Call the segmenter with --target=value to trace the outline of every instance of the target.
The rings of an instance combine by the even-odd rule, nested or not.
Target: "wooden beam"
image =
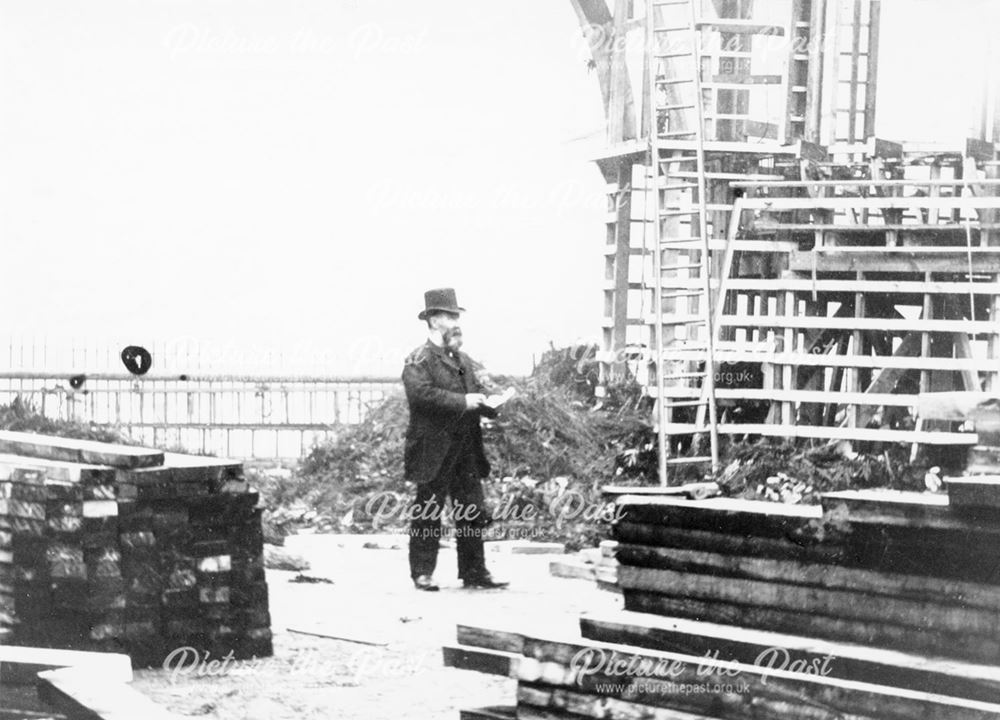
[[[968,582],[930,576],[841,566],[828,563],[712,552],[694,549],[663,547],[620,543],[617,550],[619,568],[629,568],[630,572],[641,574],[645,569],[661,569],[716,577],[720,583],[735,579],[779,582],[799,586],[868,593],[872,596],[870,605],[897,600],[924,601],[944,606],[951,604],[976,610],[1000,613],[1000,596],[995,585]],[[1000,668],[991,668],[999,682]]]
[[[617,0],[614,4],[613,29],[610,41],[611,46],[610,75],[610,98],[607,110],[607,143],[611,145],[623,141],[636,139],[634,109],[632,102],[631,84],[626,63],[626,41],[629,0]]]
[[[618,175],[618,193],[614,195],[616,208],[616,219],[614,230],[615,251],[613,273],[614,288],[611,297],[611,307],[613,322],[611,347],[606,348],[618,354],[626,346],[629,315],[629,278],[631,247],[632,181],[634,166],[631,158],[623,158],[619,160]],[[625,362],[617,362],[611,366],[611,380],[620,380],[626,370]]]
[[[772,401],[799,403],[807,402],[839,405],[882,406],[916,407],[920,395],[839,391],[784,389],[766,389],[738,388],[736,389],[718,389],[716,395],[720,399]]]
[[[1000,208],[1000,197],[994,196],[973,197],[961,196],[943,197],[824,197],[810,198],[804,197],[760,198],[744,198],[745,210],[755,210],[772,211],[824,209],[828,210],[875,209],[948,209],[972,210],[990,208]]]
[[[626,544],[667,547],[714,552],[733,555],[745,555],[806,562],[830,564],[841,564],[845,558],[844,548],[832,541],[819,544],[800,545],[792,541],[793,533],[764,538],[758,526],[751,524],[744,528],[725,525],[713,525],[711,519],[702,518],[699,526],[688,522],[678,524],[633,522],[626,520],[615,523],[612,531],[620,546]]]
[[[474,671],[506,677],[516,677],[520,655],[516,653],[475,648],[446,645],[442,647],[443,666]]]
[[[848,428],[825,426],[789,426],[773,424],[720,424],[717,431],[721,434],[738,435],[759,435],[769,437],[798,438],[808,438],[828,440],[857,440],[877,442],[904,443],[917,443],[931,445],[976,445],[978,440],[975,433],[965,433],[938,431],[917,431],[859,428]],[[692,424],[672,423],[666,425],[666,430],[671,436],[704,432],[705,428]]]
[[[780,285],[782,289],[803,292],[811,292],[814,288],[820,292],[850,293],[857,292],[867,292],[875,294],[915,294],[927,292],[937,294],[967,295],[971,292],[978,295],[1000,295],[1000,284],[993,282],[977,282],[973,283],[955,282],[930,282],[868,279],[861,280],[803,279],[783,277],[772,279],[732,279],[727,281],[727,288],[734,290],[768,290]]]
[[[841,0],[829,0],[823,4],[825,13],[821,45],[820,60],[822,68],[820,108],[819,143],[829,146],[838,140],[836,129],[839,87],[839,67],[842,26],[840,16]]]
[[[868,38],[864,115],[864,137],[869,138],[875,135],[876,119],[878,74],[878,66],[881,19],[881,0],[870,0]]]
[[[862,26],[862,0],[850,0],[853,5],[852,31],[851,62],[849,81],[848,125],[847,138],[849,142],[863,141],[867,136],[860,138],[856,137],[857,121],[858,92]],[[833,48],[831,52],[839,52],[839,48]]]
[[[976,334],[990,333],[993,328],[991,323],[987,321],[880,318],[826,317],[818,316],[781,316],[727,315],[720,319],[720,325],[734,327],[801,328],[815,328],[849,330],[921,331],[951,333],[958,332]]]
[[[489,706],[478,708],[468,708],[459,710],[459,720],[517,720],[517,710],[516,706]]]
[[[957,332],[952,334],[955,357],[966,359],[970,359],[974,357],[970,341],[968,335],[961,332]],[[965,391],[978,392],[982,390],[978,372],[963,368],[960,372]]]
[[[808,57],[808,72],[805,119],[805,139],[815,143],[821,142],[822,100],[823,96],[822,87],[824,56],[823,50],[826,45],[824,37],[824,25],[826,13],[826,0],[812,0],[810,11],[810,19]]]
[[[714,654],[750,664],[759,659],[768,660],[806,661],[803,667],[822,667],[825,657],[837,658],[826,665],[832,677],[993,702],[1000,700],[1000,678],[996,667],[930,658],[923,656],[793,635],[756,630],[735,626],[625,611],[598,614],[586,613],[580,619],[582,635],[587,639],[704,656]]]
[[[163,465],[164,452],[148,448],[58,437],[24,432],[0,431],[0,452],[28,457],[122,468],[138,468]]]
[[[744,20],[725,18],[726,19],[704,20],[695,23],[699,29],[706,28],[720,33],[741,34],[760,34],[779,37],[784,36],[785,30],[784,26],[763,24],[750,20]]]
[[[882,368],[866,389],[864,394],[876,397],[891,392],[905,373],[911,370],[910,368],[895,367],[897,368]],[[919,355],[921,348],[921,336],[916,333],[909,333],[903,339],[899,346],[893,354],[893,357],[915,357]],[[866,427],[874,416],[876,408],[872,407],[866,407],[859,412],[858,424]],[[907,398],[911,400],[907,405],[915,405],[920,396],[907,395]],[[885,405],[896,404],[886,402]]]
[[[928,357],[900,358],[889,356],[851,356],[831,354],[822,355],[802,352],[763,352],[750,350],[728,349],[720,349],[718,356],[720,362],[730,361],[769,362],[776,364],[784,364],[841,367],[854,367],[877,368],[896,367],[933,370],[953,370],[970,369],[997,372],[995,360],[986,359],[961,359]]]
[[[825,616],[816,612],[799,612],[777,607],[692,597],[681,597],[641,590],[629,590],[624,593],[625,609],[630,611],[699,620],[773,632],[801,635],[857,645],[937,657],[953,657],[968,662],[992,664],[1000,653],[1000,642],[986,635],[943,633],[882,622]],[[884,720],[887,716],[881,713],[868,716]],[[951,716],[944,714],[940,720],[949,720]],[[786,717],[801,717],[793,714]]]
[[[999,705],[935,695],[899,688],[890,688],[791,671],[737,663],[727,659],[718,659],[569,639],[525,636],[525,658],[519,667],[518,714],[523,705],[557,709],[563,713],[598,718],[614,717],[665,720],[670,715],[653,713],[649,707],[718,716],[720,698],[731,697],[740,714],[725,712],[726,717],[748,717],[741,708],[752,705],[755,718],[877,717],[883,720],[912,720],[915,716],[930,720],[986,720],[1000,711]],[[616,657],[649,668],[669,668],[670,674],[643,675],[641,682],[615,681],[616,673],[609,667],[603,671],[590,664],[581,669],[581,659],[588,654],[592,657]],[[744,693],[674,692],[672,686],[707,684],[731,685],[736,674],[745,686]],[[615,703],[634,705],[628,709]]]
[[[611,124],[612,74],[611,70],[613,50],[616,44],[613,40],[615,24],[607,3],[603,0],[569,0],[577,16],[579,24],[589,47],[591,58],[595,68],[601,91],[606,119]],[[630,85],[623,96],[626,108],[632,102]]]
[[[819,272],[856,272],[912,273],[919,272],[934,273],[967,274],[968,270],[967,260],[964,254],[938,255],[916,253],[904,255],[897,254],[889,254],[879,257],[874,253],[815,253],[811,251],[791,251],[788,256],[788,268],[793,271],[806,273]],[[1000,273],[1000,257],[986,254],[975,257],[974,273],[993,274]],[[888,248],[877,248],[884,251]]]
[[[820,498],[825,516],[835,515],[853,523],[864,523],[963,532],[976,532],[1000,534],[1000,526],[991,518],[965,517],[952,512],[947,495],[936,493],[889,490],[879,489],[849,490],[825,493]]]

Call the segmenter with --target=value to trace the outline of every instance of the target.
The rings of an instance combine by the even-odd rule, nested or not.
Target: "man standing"
[[[458,306],[454,290],[448,287],[426,291],[425,308],[417,317],[428,325],[428,341],[409,354],[402,375],[410,412],[404,455],[404,477],[418,486],[411,519],[409,549],[410,572],[416,588],[425,591],[438,591],[433,578],[441,535],[441,516],[446,496],[451,497],[455,522],[458,574],[466,588],[503,588],[509,583],[493,580],[485,566],[482,534],[487,523],[481,479],[489,474],[490,467],[485,455],[480,424],[480,415],[495,416],[495,411],[487,404],[483,388],[476,377],[472,360],[459,349],[462,343],[459,315],[465,309]]]

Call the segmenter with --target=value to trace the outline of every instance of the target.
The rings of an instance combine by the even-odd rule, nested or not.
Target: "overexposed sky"
[[[444,0],[421,3],[386,0],[0,0],[0,234],[4,250],[1,333],[172,339],[182,337],[229,344],[332,348],[339,354],[329,372],[398,373],[403,354],[423,339],[417,318],[425,288],[450,284],[458,289],[470,352],[498,371],[523,372],[548,343],[600,336],[604,185],[576,138],[596,132],[603,121],[596,78],[585,69],[586,49],[569,2]],[[989,0],[885,0],[879,130],[885,137],[964,137],[981,87],[984,46],[997,14]]]

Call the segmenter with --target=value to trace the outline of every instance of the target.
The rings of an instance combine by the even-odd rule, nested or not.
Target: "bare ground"
[[[441,550],[436,578],[443,587],[440,593],[416,592],[409,581],[404,537],[316,535],[289,538],[288,549],[303,555],[313,564],[307,575],[330,578],[334,584],[292,584],[293,572],[268,571],[275,655],[254,662],[209,664],[177,659],[172,668],[136,671],[134,687],[180,715],[225,720],[262,720],[328,718],[397,720],[402,717],[456,720],[460,708],[514,703],[515,681],[441,666],[441,645],[454,644],[456,622],[466,622],[488,626],[575,632],[580,612],[620,608],[620,596],[597,589],[591,581],[552,578],[547,571],[552,555],[513,555],[499,552],[487,554],[491,571],[513,583],[507,591],[471,591],[463,589],[455,574],[455,551]],[[289,627],[386,644],[370,645],[288,632]],[[376,541],[380,549],[362,548],[362,543]]]

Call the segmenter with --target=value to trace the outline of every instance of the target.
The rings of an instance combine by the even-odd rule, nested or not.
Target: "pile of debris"
[[[236,659],[272,654],[267,590],[262,559],[261,510],[257,508],[258,494],[249,489],[240,462],[162,452],[145,448],[16,432],[0,432],[0,638],[4,643],[128,653],[136,666],[159,664],[170,650],[187,645],[221,658],[231,651]]]
[[[881,454],[873,455],[855,452],[849,443],[844,441],[813,447],[762,440],[755,443],[733,443],[726,448],[722,472],[716,480],[724,495],[746,499],[800,504],[818,504],[823,493],[843,490],[880,487],[902,490],[923,490],[924,466],[909,463],[910,446],[890,445]]]

